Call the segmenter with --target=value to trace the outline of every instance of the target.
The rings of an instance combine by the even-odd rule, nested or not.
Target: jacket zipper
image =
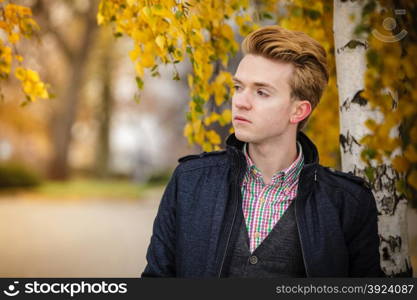
[[[300,239],[301,251],[303,260],[306,272],[307,277],[311,277],[309,275],[308,268],[304,254],[303,245],[299,228],[299,226],[297,214],[297,208],[296,210],[297,204],[295,207],[295,214],[297,226],[299,241]]]
[[[308,265],[307,265],[305,257],[303,247],[304,249],[303,245],[300,232],[298,219],[297,214],[297,205],[295,205],[295,210],[294,210],[297,226],[298,236],[300,241],[302,256],[306,272],[306,276],[309,277],[310,277],[310,275],[308,269]],[[315,183],[317,181],[317,177],[316,170],[314,170],[314,179]],[[297,198],[294,200],[296,201],[298,197],[297,195]],[[297,202],[293,203],[296,204]]]
[[[230,241],[231,236],[235,222],[239,201],[238,196],[239,198],[240,189],[239,174],[238,176],[233,190],[234,196],[233,194],[233,198],[235,201],[235,206],[230,230],[228,236],[225,249],[224,251],[222,260],[219,271],[218,276],[220,279],[223,268],[228,248]],[[239,173],[242,172],[242,167],[244,167],[240,165],[239,160],[238,153],[235,153],[236,164],[238,168]]]
[[[231,227],[229,232],[227,241],[221,264],[220,269],[218,274],[218,278],[222,277],[221,276],[222,271],[228,248],[228,247],[233,229],[237,212],[239,201],[236,201],[236,203],[233,216],[232,221]],[[235,196],[237,195],[235,190],[234,192]]]

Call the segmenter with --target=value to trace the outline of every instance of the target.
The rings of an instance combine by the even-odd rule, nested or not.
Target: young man
[[[192,155],[181,158],[164,193],[154,224],[153,233],[147,254],[147,265],[141,277],[342,277],[383,276],[380,266],[379,243],[376,205],[371,191],[363,180],[352,175],[331,170],[320,165],[316,147],[301,131],[312,111],[318,103],[328,80],[325,51],[321,45],[304,33],[287,30],[274,25],[261,28],[247,36],[242,45],[244,55],[234,76],[235,90],[232,100],[233,125],[236,132],[227,138],[227,150]]]

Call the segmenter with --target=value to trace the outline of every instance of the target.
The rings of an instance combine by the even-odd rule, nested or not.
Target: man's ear
[[[293,104],[293,107],[292,114],[290,118],[290,123],[292,124],[296,124],[308,117],[312,110],[311,104],[309,101],[305,100],[295,100]]]

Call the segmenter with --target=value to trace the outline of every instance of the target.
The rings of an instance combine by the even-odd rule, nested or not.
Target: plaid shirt
[[[243,200],[242,206],[249,238],[251,254],[258,247],[271,231],[296,196],[299,177],[304,161],[301,145],[298,143],[298,157],[289,167],[284,170],[274,174],[270,184],[265,184],[260,171],[254,164],[246,151],[247,143],[245,143],[243,149],[247,162],[248,167],[243,180],[241,188]]]

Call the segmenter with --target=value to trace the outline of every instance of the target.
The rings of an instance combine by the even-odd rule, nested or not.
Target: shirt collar
[[[298,155],[296,159],[290,166],[283,170],[276,172],[273,176],[270,185],[285,185],[286,187],[290,187],[298,182],[299,175],[301,171],[302,167],[304,163],[304,158],[301,145],[298,141],[297,143],[297,149]],[[245,175],[245,180],[253,179],[262,181],[262,175],[259,169],[257,168],[247,152],[247,143],[244,143],[243,148],[243,152],[245,156],[248,168]]]

